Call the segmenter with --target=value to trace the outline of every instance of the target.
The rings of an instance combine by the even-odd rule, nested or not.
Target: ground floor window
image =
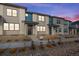
[[[4,23],[3,27],[4,25],[4,30],[9,30],[9,24],[8,23]]]
[[[19,24],[15,24],[15,30],[19,30]]]
[[[4,30],[19,30],[19,24],[9,23],[4,23]]]
[[[42,29],[42,31],[45,31],[46,30],[44,26]]]
[[[9,24],[10,26],[10,30],[14,30],[14,24]]]
[[[37,31],[45,31],[46,29],[46,27],[44,26],[37,26]]]

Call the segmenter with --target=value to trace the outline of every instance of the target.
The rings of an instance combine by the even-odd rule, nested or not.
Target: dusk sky
[[[36,12],[41,13],[48,14],[49,15],[62,17],[66,18],[68,20],[74,21],[79,20],[79,4],[77,3],[17,3],[17,5],[19,5],[27,7],[28,11]]]

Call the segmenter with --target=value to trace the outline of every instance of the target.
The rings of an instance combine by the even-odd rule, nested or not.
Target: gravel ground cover
[[[64,43],[57,46],[55,46],[51,45],[54,47],[48,47],[45,45],[42,47],[35,46],[35,47],[33,50],[31,47],[27,48],[26,47],[23,49],[18,48],[14,50],[16,52],[12,53],[10,52],[10,48],[9,50],[8,48],[3,51],[2,54],[0,51],[0,55],[3,56],[79,56],[79,43],[77,42],[71,42],[67,43]]]

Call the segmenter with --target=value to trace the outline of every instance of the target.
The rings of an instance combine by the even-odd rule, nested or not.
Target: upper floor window
[[[25,15],[26,16],[28,16],[27,12]]]
[[[13,10],[13,16],[17,16],[17,10]]]
[[[57,20],[57,24],[60,24],[60,20]]]
[[[11,12],[12,10],[11,9],[7,9],[7,16],[11,16]]]
[[[41,16],[39,16],[39,21],[41,21]]]
[[[4,30],[9,30],[9,24],[8,23],[4,23]]]
[[[42,21],[44,21],[44,16],[42,16]]]
[[[39,21],[44,21],[44,16],[39,16]]]
[[[17,10],[7,9],[7,16],[17,16]]]

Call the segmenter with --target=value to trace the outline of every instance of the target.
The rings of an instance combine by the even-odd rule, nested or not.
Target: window
[[[14,30],[14,24],[10,24],[10,30]]]
[[[28,16],[27,12],[25,16]]]
[[[19,24],[15,24],[15,30],[19,30]]]
[[[11,16],[11,9],[7,9],[7,16]]]
[[[39,16],[39,21],[44,21],[44,16]]]
[[[19,24],[8,23],[4,23],[4,30],[19,30]]]
[[[55,32],[59,32],[58,31],[57,29],[59,28],[55,28]]]
[[[15,10],[7,9],[7,16],[17,16],[17,11]]]
[[[8,23],[4,23],[4,30],[9,30],[9,28]]]
[[[39,26],[37,26],[37,31],[39,31]]]
[[[42,31],[45,31],[45,27],[44,28],[43,26]]]
[[[37,31],[45,31],[45,27],[43,26],[38,26],[37,29]]]
[[[41,21],[41,16],[39,16],[39,21]]]
[[[13,10],[13,16],[17,16],[17,11],[15,10]]]
[[[42,16],[42,21],[44,21],[44,16]]]
[[[41,32],[43,27],[41,26],[40,26],[40,30]]]

